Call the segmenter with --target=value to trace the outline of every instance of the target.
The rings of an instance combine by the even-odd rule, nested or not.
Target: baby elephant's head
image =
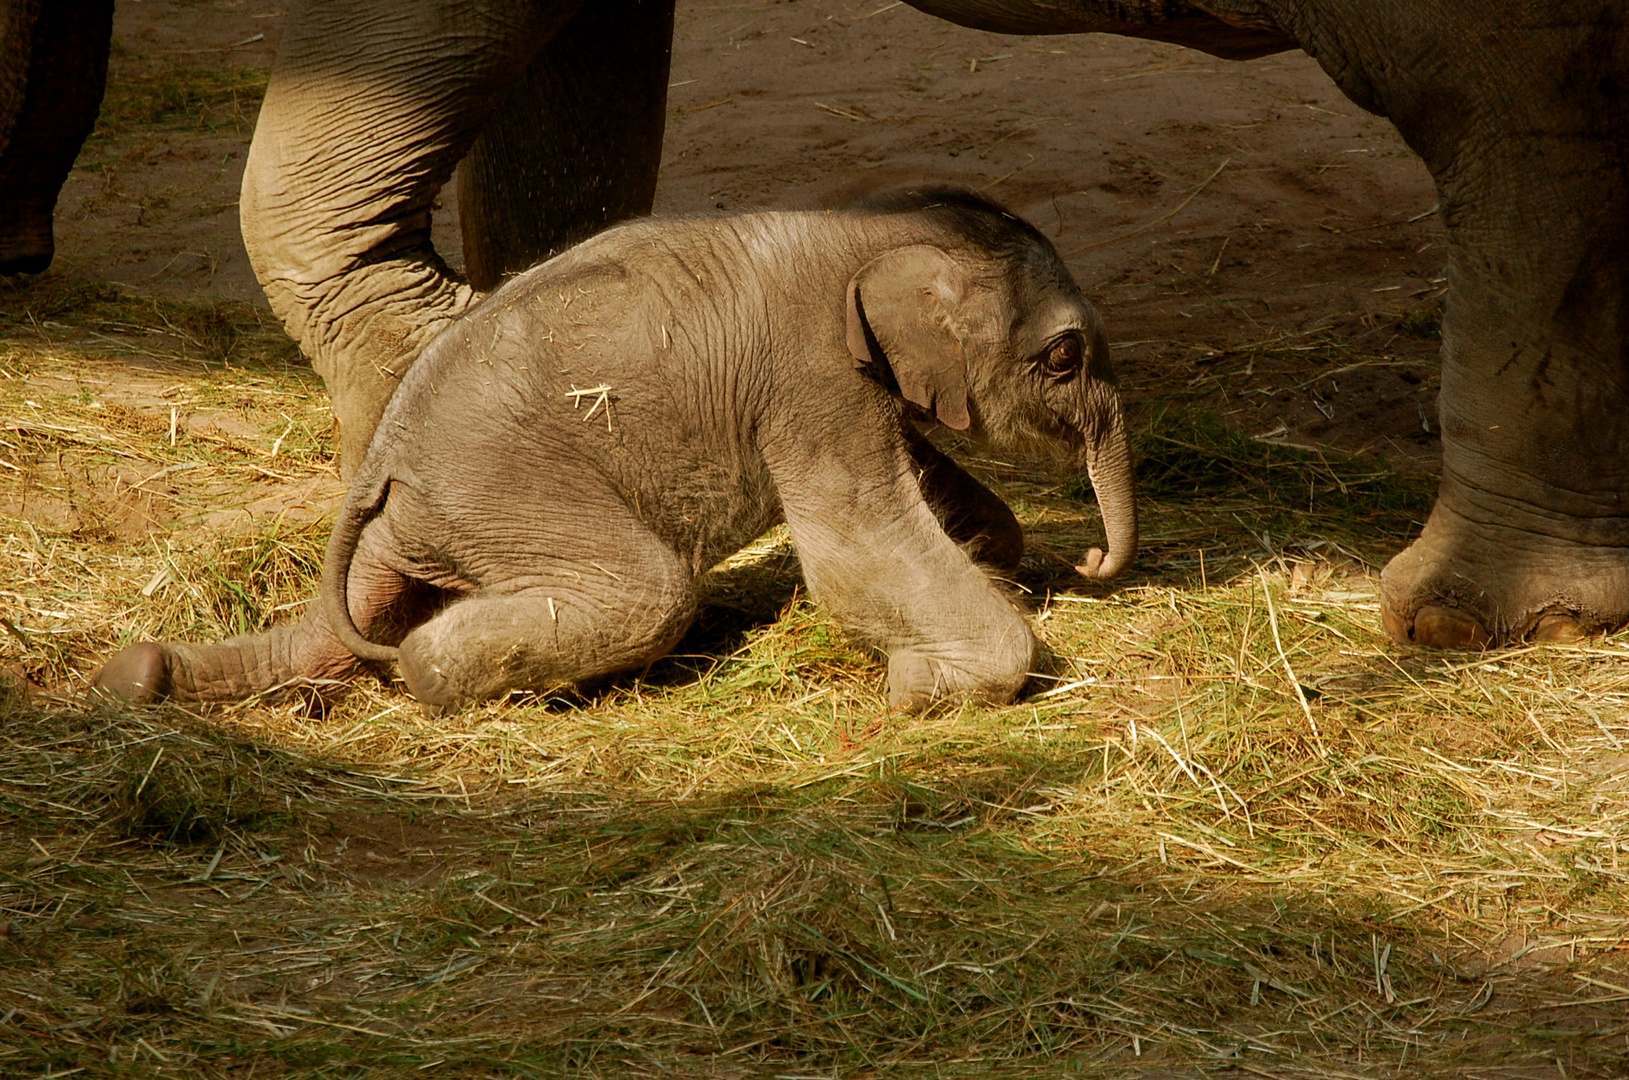
[[[1031,226],[984,199],[956,190],[898,196],[879,206],[911,241],[882,253],[862,267],[849,283],[847,341],[856,362],[939,422],[993,448],[1034,454],[1087,468],[1100,505],[1108,538],[1108,556],[1094,549],[1080,569],[1089,576],[1110,578],[1129,566],[1138,545],[1130,459],[1123,414],[1100,317],[1081,292],[1048,240]]]

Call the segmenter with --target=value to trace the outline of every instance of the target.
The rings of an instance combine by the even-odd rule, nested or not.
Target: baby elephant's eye
[[[1082,351],[1080,339],[1072,334],[1064,337],[1052,345],[1047,357],[1046,366],[1051,373],[1060,375],[1077,371],[1080,365]]]

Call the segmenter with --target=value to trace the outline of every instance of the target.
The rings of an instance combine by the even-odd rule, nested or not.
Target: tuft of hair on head
[[[1055,256],[1056,252],[1050,240],[1033,225],[991,198],[967,189],[951,186],[933,186],[880,192],[867,196],[855,204],[856,209],[877,214],[922,214],[995,254],[1007,254],[1018,248],[1034,245]]]

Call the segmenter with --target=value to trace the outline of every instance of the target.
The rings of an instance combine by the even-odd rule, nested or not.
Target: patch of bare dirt
[[[12,485],[0,487],[0,513],[76,535],[128,540],[163,532],[182,520],[210,528],[254,532],[256,518],[281,516],[290,524],[314,519],[331,510],[344,491],[335,474],[326,470],[318,477],[285,475],[263,444],[264,399],[232,385],[230,371],[212,387],[210,400],[198,400],[176,376],[195,376],[196,370],[155,363],[109,361],[63,369],[36,369],[20,379],[27,391],[44,401],[75,400],[83,406],[74,415],[32,403],[34,416],[0,425],[0,430],[22,441],[43,435],[66,441],[81,453],[57,453],[53,460],[38,461]],[[110,461],[95,450],[118,446],[127,438],[199,446],[201,453],[266,459],[264,465],[249,465],[259,481],[245,491],[240,469],[229,475],[209,459],[166,465],[126,457]],[[211,470],[220,476],[200,492],[190,482],[185,497],[177,480],[197,481]]]

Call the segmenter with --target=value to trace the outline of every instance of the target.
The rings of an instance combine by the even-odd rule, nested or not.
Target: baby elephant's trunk
[[[1100,509],[1106,533],[1107,553],[1094,547],[1087,552],[1084,562],[1075,568],[1084,576],[1109,580],[1126,570],[1135,558],[1138,545],[1138,525],[1133,483],[1133,466],[1124,420],[1117,392],[1106,384],[1099,391],[1113,400],[1099,409],[1083,429],[1086,440],[1086,465]]]

